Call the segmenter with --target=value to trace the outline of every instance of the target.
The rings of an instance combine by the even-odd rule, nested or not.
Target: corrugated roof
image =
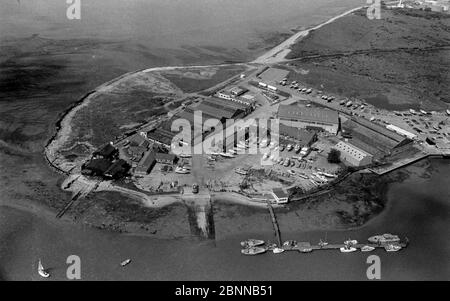
[[[353,117],[352,120],[357,123],[361,125],[379,133],[399,143],[406,139],[405,138],[405,137],[401,135],[391,131],[384,127],[374,123],[364,118],[357,117]]]
[[[307,122],[313,122],[329,124],[338,124],[338,113],[334,111],[325,109],[313,108],[304,108],[294,105],[280,105],[278,109],[278,118],[283,119],[295,120]]]
[[[280,123],[279,126],[279,134],[285,136],[291,137],[304,143],[307,144],[311,142],[311,140],[313,140],[316,133],[302,129],[297,128],[288,126],[285,125]]]
[[[232,108],[214,103],[213,102],[203,101],[195,107],[192,107],[193,110],[197,110],[200,111],[205,114],[210,115],[219,120],[223,118],[229,119],[235,117],[235,116],[240,110],[236,108]]]
[[[136,172],[143,172],[145,173],[149,171],[149,170],[156,161],[155,156],[155,154],[153,150],[149,150],[140,161],[136,169]]]

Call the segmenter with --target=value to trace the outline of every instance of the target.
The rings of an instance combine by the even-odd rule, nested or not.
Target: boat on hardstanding
[[[447,115],[449,115],[450,117],[450,109],[447,109],[446,111]]]
[[[178,167],[175,169],[175,173],[182,174],[189,174],[190,172],[190,170],[186,168],[182,167]]]
[[[228,158],[232,158],[236,157],[231,153],[227,152],[222,152],[219,154],[223,157]]]
[[[261,247],[251,247],[240,250],[242,251],[240,252],[245,255],[256,255],[261,254],[266,252],[266,249]]]
[[[398,235],[394,235],[389,233],[384,233],[386,234],[372,236],[368,238],[368,241],[372,243],[381,243],[379,244],[394,242],[399,242],[400,240],[399,236]]]
[[[46,278],[50,277],[50,275],[44,268],[40,259],[39,258],[38,267],[38,274],[42,277]]]
[[[369,252],[375,250],[375,248],[371,246],[366,245],[362,247],[361,246],[361,251],[364,252]]]
[[[249,239],[244,241],[243,241],[240,243],[242,247],[254,247],[262,245],[265,243],[263,240],[253,239]]]
[[[237,174],[243,175],[247,175],[248,173],[249,172],[241,168],[236,168],[235,171]]]
[[[180,158],[190,158],[193,156],[190,154],[186,153],[182,153],[178,155]]]

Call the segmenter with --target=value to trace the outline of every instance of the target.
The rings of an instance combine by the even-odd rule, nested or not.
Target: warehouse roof
[[[156,161],[155,157],[155,153],[153,150],[149,150],[140,161],[136,169],[136,173],[137,172],[147,173],[152,168]]]
[[[297,121],[312,122],[330,124],[338,124],[338,114],[337,112],[325,109],[313,108],[304,108],[294,105],[280,105],[278,109],[278,116],[280,119],[299,120]]]
[[[374,123],[364,118],[356,117],[352,117],[352,121],[372,130],[397,142],[398,143],[402,142],[405,138],[405,137],[401,135],[391,131],[388,129],[384,127]]]
[[[279,126],[279,131],[280,135],[285,136],[287,136],[299,141],[303,142],[304,144],[308,144],[313,140],[316,135],[316,133],[311,131],[309,131],[302,129],[297,128],[288,126],[285,125],[280,123]]]
[[[190,107],[194,110],[198,110],[205,114],[210,115],[219,120],[223,118],[229,119],[234,117],[242,111],[242,110],[239,109],[235,107],[225,106],[227,105],[217,103],[213,101],[204,100],[199,104],[195,107]]]

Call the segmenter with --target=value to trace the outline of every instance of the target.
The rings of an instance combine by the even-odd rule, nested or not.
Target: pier
[[[282,245],[281,234],[276,218],[273,208],[269,201],[268,201],[267,205],[271,216],[271,220],[274,228],[274,230],[278,245],[280,248]]]
[[[437,152],[429,153],[421,152],[414,156],[415,157],[406,158],[402,160],[393,163],[392,165],[379,167],[377,168],[372,168],[368,169],[369,171],[374,173],[378,175],[383,175],[391,172],[398,169],[414,163],[429,157],[437,157],[448,158],[450,155],[450,151],[440,151],[442,152]]]

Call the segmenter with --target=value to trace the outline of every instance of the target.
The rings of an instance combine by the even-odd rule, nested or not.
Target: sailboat
[[[50,277],[50,275],[44,268],[42,264],[40,259],[39,258],[38,268],[38,272],[40,276],[46,278]]]

